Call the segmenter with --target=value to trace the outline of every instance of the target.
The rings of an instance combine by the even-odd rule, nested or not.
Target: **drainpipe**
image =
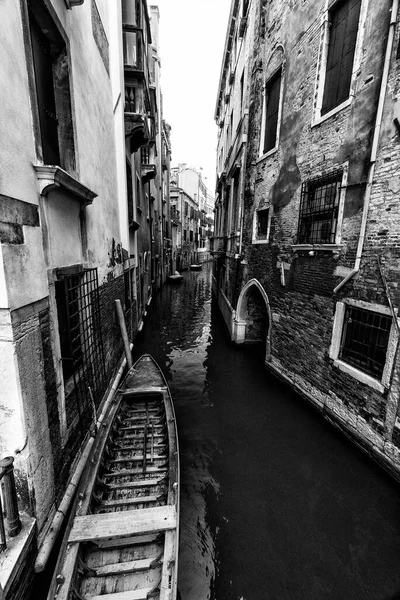
[[[45,568],[51,552],[55,543],[73,498],[81,476],[89,456],[95,440],[93,433],[87,442],[62,500],[56,512],[51,525],[43,543],[39,550],[34,567],[36,573],[42,572]],[[99,427],[102,423],[117,390],[126,364],[126,357],[125,357],[118,371],[111,389],[104,404],[103,409],[97,421],[95,430],[98,431]],[[133,344],[131,344],[131,349],[133,348]]]
[[[374,131],[366,189],[364,197],[363,212],[359,238],[354,269],[333,289],[334,295],[359,271],[364,244],[366,231],[368,213],[373,181],[379,140],[388,78],[395,31],[397,12],[398,12],[399,0],[392,0],[391,16],[385,58],[382,76],[378,105]]]
[[[239,255],[242,256],[243,237],[244,217],[244,198],[246,178],[247,168],[248,141],[248,131],[247,129],[246,137],[246,141],[243,158],[243,169],[241,190],[240,201],[240,210],[239,229],[240,233],[239,244]],[[249,123],[248,116],[248,111],[245,111],[244,115],[247,128]]]

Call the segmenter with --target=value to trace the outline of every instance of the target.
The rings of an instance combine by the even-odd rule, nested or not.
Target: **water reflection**
[[[285,387],[265,372],[256,353],[244,352],[230,344],[211,296],[210,269],[205,267],[201,272],[187,272],[181,286],[166,286],[153,302],[143,335],[135,346],[135,357],[149,351],[161,366],[170,386],[176,409],[180,442],[181,468],[181,537],[179,571],[179,588],[182,600],[358,600],[395,598],[400,589],[400,504],[397,486]]]

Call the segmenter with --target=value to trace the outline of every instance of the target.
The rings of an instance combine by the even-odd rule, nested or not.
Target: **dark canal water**
[[[257,355],[231,345],[211,293],[210,265],[201,272],[186,272],[181,286],[166,286],[152,302],[145,328],[134,349],[135,359],[144,352],[150,352],[162,368],[170,386],[175,405],[179,431],[181,466],[181,537],[179,571],[179,589],[182,600],[392,600],[400,598],[400,488],[292,392],[265,371]]]

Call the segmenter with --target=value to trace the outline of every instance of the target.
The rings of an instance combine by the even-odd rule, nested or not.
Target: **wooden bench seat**
[[[153,588],[144,588],[131,591],[119,592],[108,594],[92,596],[87,596],[85,600],[147,600],[149,595],[153,590]]]
[[[155,557],[147,558],[124,562],[110,564],[95,568],[93,570],[96,576],[107,576],[124,574],[142,571],[154,568],[160,563],[161,556]]]
[[[68,543],[107,540],[111,540],[119,538],[127,537],[138,534],[146,534],[160,531],[164,531],[175,528],[177,523],[175,506],[170,505],[165,506],[107,513],[81,516],[76,517],[70,533]]]

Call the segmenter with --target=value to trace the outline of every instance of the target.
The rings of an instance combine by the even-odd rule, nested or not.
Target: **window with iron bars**
[[[382,378],[383,373],[386,361],[386,357],[392,321],[391,316],[352,306],[346,306],[344,319],[339,358],[345,362],[370,375],[378,379]]]
[[[306,181],[302,185],[297,242],[300,244],[334,244],[336,239],[341,184],[343,171],[335,171],[333,173]]]
[[[77,413],[83,432],[86,423],[92,419],[92,399],[98,407],[106,386],[106,375],[101,326],[99,293],[97,269],[83,269],[70,273],[60,274],[55,286],[61,355],[64,383],[67,397],[66,402],[67,422],[69,426]]]

